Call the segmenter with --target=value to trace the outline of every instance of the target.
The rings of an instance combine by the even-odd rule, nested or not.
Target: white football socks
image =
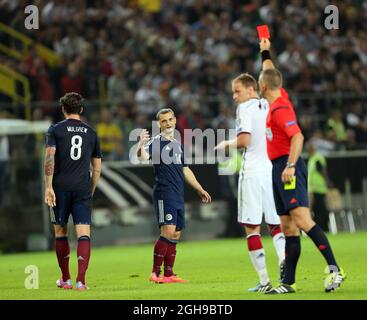
[[[278,256],[278,261],[279,265],[284,261],[285,257],[285,237],[283,233],[277,233],[273,238],[273,243]]]
[[[259,276],[260,282],[261,285],[265,285],[269,283],[270,281],[266,266],[265,250],[263,248],[257,250],[249,251],[249,254],[253,265]]]

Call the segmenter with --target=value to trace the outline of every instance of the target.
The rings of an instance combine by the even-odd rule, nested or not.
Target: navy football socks
[[[285,256],[285,261],[286,267],[285,272],[284,279],[282,279],[282,283],[290,285],[294,284],[295,282],[296,267],[300,256],[301,250],[301,246],[300,237],[298,236],[289,236],[291,237],[286,237],[285,252],[286,258]]]
[[[339,268],[336,262],[335,258],[328,240],[323,230],[316,224],[315,226],[310,229],[307,233],[307,234],[312,240],[326,260],[329,266],[335,266],[339,271]]]

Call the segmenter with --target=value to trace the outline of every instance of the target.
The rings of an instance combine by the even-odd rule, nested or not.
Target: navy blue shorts
[[[185,228],[185,220],[184,213],[185,215],[184,203],[177,201],[173,199],[168,199],[162,196],[157,195],[153,195],[153,204],[155,212],[157,218],[158,226],[160,227],[163,225],[176,225],[176,230],[181,230]]]
[[[273,188],[274,198],[278,215],[289,215],[289,211],[295,208],[300,207],[309,207],[308,201],[307,178],[307,168],[305,163],[303,159],[299,158],[296,164],[295,177],[295,181],[290,184],[283,184],[281,177],[282,173],[285,169],[288,158],[288,156],[283,156],[272,161],[273,165],[272,173],[273,179]]]
[[[70,214],[72,215],[74,225],[81,224],[90,225],[92,221],[91,219],[92,211],[92,194],[90,191],[84,192],[86,191],[71,192],[55,191],[56,199],[56,207],[50,208],[51,223],[63,226],[67,225]]]

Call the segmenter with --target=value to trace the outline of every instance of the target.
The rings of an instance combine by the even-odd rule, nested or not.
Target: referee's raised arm
[[[270,52],[271,43],[270,43],[269,39],[263,38],[262,38],[259,43],[261,56],[262,60],[262,70],[275,69],[275,67],[271,59]]]

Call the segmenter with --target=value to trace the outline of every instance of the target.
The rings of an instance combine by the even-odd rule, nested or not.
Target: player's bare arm
[[[235,139],[222,141],[216,146],[215,146],[214,150],[224,150],[241,149],[245,148],[249,146],[251,142],[251,134],[243,132],[238,135]]]
[[[290,183],[292,180],[295,174],[295,165],[302,151],[304,138],[303,133],[299,132],[292,136],[291,143],[290,152],[287,163],[288,163],[287,167],[284,170],[282,174],[282,182],[285,183]]]
[[[101,162],[102,164],[101,158],[92,158],[91,162],[92,166],[92,195],[94,195],[101,173]]]
[[[190,168],[188,167],[184,167],[183,170],[184,175],[185,179],[186,182],[197,191],[202,200],[203,203],[210,203],[211,201],[211,197],[208,192],[203,189],[201,185],[197,180],[194,174]]]
[[[269,53],[271,46],[269,39],[262,38],[260,41],[259,46],[260,44],[260,50],[261,54],[265,56]],[[262,68],[262,70],[273,69],[275,69],[275,67],[271,59],[269,58],[267,59],[263,59]]]
[[[45,185],[45,194],[44,199],[45,203],[51,207],[57,206],[56,205],[56,198],[52,185],[53,176],[54,172],[56,147],[48,147],[46,148],[44,165]]]
[[[143,129],[140,135],[140,139],[138,144],[137,153],[138,158],[140,161],[144,161],[149,160],[149,155],[145,149],[145,146],[148,141],[149,141],[150,137],[148,131],[145,129]]]

